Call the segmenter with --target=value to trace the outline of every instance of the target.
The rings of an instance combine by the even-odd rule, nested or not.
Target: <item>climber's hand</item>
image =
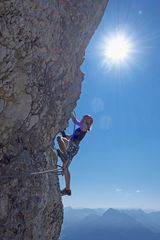
[[[73,113],[71,113],[71,119],[74,120],[75,120],[75,117]]]

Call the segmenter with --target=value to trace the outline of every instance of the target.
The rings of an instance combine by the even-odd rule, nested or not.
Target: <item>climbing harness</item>
[[[58,155],[62,161],[63,163],[67,160],[69,160],[69,162],[71,162],[74,156],[78,153],[79,147],[79,146],[74,143],[75,142],[70,141],[65,154],[64,152],[63,152],[59,149],[57,149]]]
[[[57,164],[57,168],[53,169],[47,170],[36,172],[25,173],[17,174],[19,173],[12,175],[4,175],[0,176],[0,179],[7,179],[24,178],[28,177],[33,176],[44,174],[51,173],[57,173],[57,175],[63,175],[63,171],[62,166],[58,165]]]
[[[73,142],[71,141],[69,141],[69,144],[67,148],[67,152],[69,156],[70,161],[71,161],[73,157],[77,154],[79,150],[79,146]]]

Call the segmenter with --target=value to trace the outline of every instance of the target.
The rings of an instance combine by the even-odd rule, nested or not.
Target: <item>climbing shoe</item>
[[[62,196],[66,195],[71,196],[71,190],[67,190],[65,187],[62,191],[61,189],[61,196]]]

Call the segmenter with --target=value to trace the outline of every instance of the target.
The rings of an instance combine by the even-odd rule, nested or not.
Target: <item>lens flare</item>
[[[123,35],[119,34],[115,35],[117,36],[111,37],[106,41],[105,46],[104,54],[106,58],[110,60],[113,63],[119,63],[124,61],[128,58],[131,51],[131,42]]]

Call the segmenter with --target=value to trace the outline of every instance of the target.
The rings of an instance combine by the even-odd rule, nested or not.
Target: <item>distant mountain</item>
[[[101,211],[100,209],[92,209],[86,208],[78,209],[74,209],[70,207],[68,207],[64,209],[64,219],[65,219],[64,223],[62,227],[62,230],[72,225],[74,225],[81,221],[82,220],[83,220],[90,215],[98,215],[96,216],[103,214],[101,213],[105,211],[106,210]]]
[[[135,219],[141,223],[146,227],[155,232],[160,232],[160,212],[155,212],[147,213],[140,209],[136,209],[138,210],[122,210],[122,212],[126,213],[130,216],[131,216]]]
[[[152,212],[148,214],[151,220],[155,222],[156,221],[157,223],[158,221],[160,225],[160,211],[157,212]]]
[[[67,207],[64,209],[64,213],[66,216],[70,215],[74,216],[73,215],[78,217],[79,218],[83,218],[90,214],[94,214],[101,215],[106,211],[106,209],[96,208],[98,209],[84,208],[78,208],[76,209],[71,207]]]
[[[142,225],[132,217],[127,214],[124,213],[118,210],[112,209],[108,209],[102,216],[102,218],[104,222],[105,225],[111,226],[114,225],[112,226],[124,227],[125,225],[125,228],[138,228],[142,227]]]
[[[97,214],[93,213],[94,211],[90,211],[86,210],[89,212],[93,212],[89,214],[77,222],[75,222],[70,225],[68,224],[64,227],[61,240],[106,240],[104,239],[113,240],[160,240],[160,233],[156,233],[152,231],[137,220],[135,218],[124,211],[117,210],[113,209],[108,209],[101,217]],[[131,214],[138,216],[138,213]],[[142,214],[144,217],[146,213]]]
[[[97,220],[101,217],[96,214],[91,214],[89,215],[82,221],[86,223],[89,222],[89,223],[97,221]]]

